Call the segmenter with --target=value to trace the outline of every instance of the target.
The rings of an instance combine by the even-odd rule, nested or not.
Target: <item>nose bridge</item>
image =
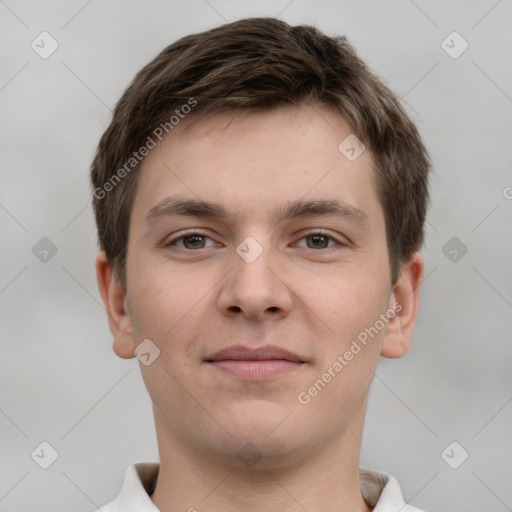
[[[257,241],[254,237],[248,235],[237,247],[233,256],[234,262],[234,267],[232,275],[234,285],[247,296],[262,299],[267,298],[271,300],[272,292],[274,288],[273,278],[276,276],[269,270],[272,267],[273,253],[268,239],[262,240],[263,236],[258,237],[262,243]]]
[[[291,308],[291,299],[289,291],[279,278],[275,269],[277,265],[277,254],[272,248],[268,237],[260,234],[259,241],[253,236],[246,237],[236,248],[232,256],[233,264],[232,270],[228,275],[221,292],[219,299],[219,305],[224,313],[240,312],[254,318],[271,313],[285,313]]]

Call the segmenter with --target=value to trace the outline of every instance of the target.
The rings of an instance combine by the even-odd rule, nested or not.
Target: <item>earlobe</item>
[[[389,306],[395,313],[387,324],[381,351],[381,356],[388,358],[395,358],[402,357],[409,349],[412,335],[418,312],[420,291],[423,274],[424,264],[422,256],[419,252],[415,252],[408,261],[403,266],[398,280],[394,287],[390,298],[390,302]]]
[[[134,353],[135,345],[133,337],[133,332],[131,314],[129,310],[126,294],[122,286],[118,283],[113,271],[112,266],[108,261],[105,252],[101,250],[96,259],[96,271],[98,287],[108,316],[109,326],[113,336],[113,350],[120,358],[130,358],[134,357]]]

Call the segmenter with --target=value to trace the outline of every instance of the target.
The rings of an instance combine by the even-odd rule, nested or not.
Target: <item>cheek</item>
[[[198,275],[190,275],[189,271],[178,271],[172,270],[168,262],[161,262],[155,261],[143,263],[144,257],[139,262],[134,258],[131,269],[138,268],[138,272],[131,272],[128,293],[130,303],[134,333],[137,337],[136,341],[148,338],[155,342],[162,352],[166,352],[172,349],[174,354],[178,354],[177,350],[187,350],[187,346],[183,346],[185,340],[195,339],[196,330],[203,326],[204,310],[205,304],[211,299],[207,293],[212,286],[211,279],[203,279]]]
[[[319,324],[329,326],[326,336],[319,336],[316,340],[316,350],[317,362],[313,378],[306,383],[301,390],[314,404],[312,409],[324,415],[326,410],[354,412],[364,401],[379,359],[381,343],[385,330],[381,325],[380,316],[387,311],[387,290],[384,281],[350,280],[331,282],[331,287],[321,308],[319,296],[316,296],[318,316],[321,320]]]
[[[325,281],[321,287],[317,283],[306,288],[303,293],[307,299],[306,303],[317,313],[319,317],[336,337],[342,339],[356,335],[360,330],[373,324],[382,312],[386,312],[389,295],[389,288],[385,280],[369,273],[333,277]]]
[[[159,272],[159,268],[148,265],[137,264],[136,260],[131,265],[139,270],[132,273],[128,268],[128,294],[134,331],[138,336],[157,340],[161,339],[166,330],[170,329],[184,313],[184,301],[177,300],[178,293],[173,293],[173,288]]]

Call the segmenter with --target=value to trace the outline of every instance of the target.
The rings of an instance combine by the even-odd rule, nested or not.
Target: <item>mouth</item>
[[[233,346],[210,355],[204,362],[219,370],[230,375],[246,380],[260,380],[275,377],[298,369],[306,363],[298,355],[280,348],[272,346],[266,346],[255,349],[242,346]]]

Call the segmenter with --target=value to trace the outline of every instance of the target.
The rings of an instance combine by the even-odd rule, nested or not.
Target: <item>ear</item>
[[[419,298],[424,266],[423,258],[419,252],[415,252],[408,261],[403,266],[398,280],[394,287],[390,297],[389,308],[395,312],[395,316],[388,321],[381,350],[381,356],[388,358],[397,358],[402,356],[409,350],[413,329],[416,321],[419,303]]]
[[[131,358],[135,356],[134,353],[135,346],[133,338],[133,332],[131,316],[126,298],[126,293],[115,277],[112,266],[108,261],[105,252],[101,250],[96,259],[96,267],[97,281],[99,289],[108,317],[109,326],[113,336],[113,350],[120,358]]]

